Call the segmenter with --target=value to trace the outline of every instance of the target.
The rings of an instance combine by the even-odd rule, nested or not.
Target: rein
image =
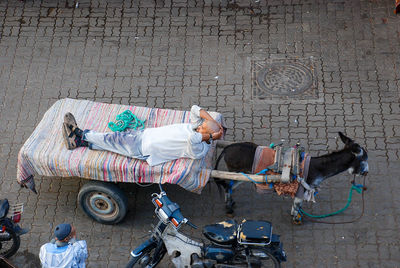
[[[355,174],[352,182],[352,186],[350,189],[349,195],[347,203],[344,208],[332,213],[321,215],[315,215],[309,214],[306,212],[301,208],[299,209],[299,213],[306,216],[312,218],[309,220],[316,223],[333,224],[340,224],[353,223],[361,219],[364,214],[365,205],[364,194],[365,190],[367,189],[365,186],[366,176],[364,176],[363,185],[356,185],[355,182]],[[346,210],[349,206],[351,202],[352,198],[352,193],[354,189],[356,192],[361,193],[362,201],[362,211],[360,215],[356,218],[352,220],[348,221],[335,222],[319,221],[313,219],[315,218],[325,218],[331,216],[336,215]]]

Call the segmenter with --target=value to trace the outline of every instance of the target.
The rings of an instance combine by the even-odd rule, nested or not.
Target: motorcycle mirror
[[[161,183],[160,181],[159,186],[160,192],[163,192],[162,185],[161,187]]]

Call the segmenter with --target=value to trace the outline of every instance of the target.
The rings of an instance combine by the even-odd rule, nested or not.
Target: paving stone
[[[281,235],[289,257],[286,267],[396,267],[399,261],[397,239],[399,226],[396,189],[400,186],[396,179],[400,168],[399,85],[399,17],[393,14],[393,1],[295,1],[255,1],[238,0],[233,4],[227,1],[99,1],[95,0],[80,2],[76,9],[74,1],[9,1],[0,1],[0,166],[3,179],[0,185],[2,196],[26,203],[22,226],[30,226],[31,232],[22,238],[20,253],[15,259],[17,266],[23,263],[20,256],[37,256],[40,245],[51,238],[51,229],[62,221],[71,221],[79,227],[80,236],[88,241],[89,249],[88,267],[122,267],[129,258],[129,249],[140,244],[142,236],[149,228],[153,215],[149,190],[138,188],[129,204],[135,208],[121,225],[107,226],[92,222],[77,206],[77,194],[82,180],[37,177],[38,195],[28,193],[16,184],[15,177],[18,151],[48,108],[61,97],[80,98],[110,103],[120,103],[183,110],[194,104],[223,113],[229,128],[226,139],[240,141],[253,141],[266,144],[284,139],[290,142],[300,141],[313,156],[344,147],[336,132],[342,131],[367,147],[370,161],[369,189],[366,193],[367,206],[365,216],[353,225],[321,225],[308,222],[303,226],[291,228],[289,217],[282,216],[290,206],[290,201],[271,195],[255,195],[251,185],[240,186],[235,194],[238,216],[269,218]],[[251,99],[251,71],[246,61],[255,58],[301,58],[311,56],[319,60],[321,67],[317,72],[318,85],[321,91],[321,102],[257,103]],[[185,215],[195,223],[210,223],[224,219],[223,203],[216,192],[203,191],[199,197],[173,187],[167,190],[183,204],[192,199],[184,208]],[[343,203],[347,189],[338,179],[327,181],[313,209],[331,210],[334,203]],[[358,212],[362,202],[357,198],[349,214]],[[161,267],[172,267],[171,261],[163,260]],[[378,184],[378,178],[386,178],[387,184]],[[193,231],[199,237],[201,231]],[[340,231],[346,239],[340,239]],[[356,232],[357,228],[366,232]],[[336,218],[345,219],[347,215]]]

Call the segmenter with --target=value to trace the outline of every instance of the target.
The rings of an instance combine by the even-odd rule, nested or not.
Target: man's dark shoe
[[[73,127],[74,128],[78,128],[77,123],[74,116],[69,112],[64,115],[64,123],[65,123]]]
[[[64,140],[67,148],[70,150],[74,149],[78,147],[87,147],[88,143],[87,142],[83,140],[83,132],[79,127],[78,129],[77,123],[75,117],[69,112],[64,115],[63,132]]]
[[[88,143],[82,139],[82,135],[83,131],[80,129],[76,127],[75,128],[71,125],[68,124],[64,122],[62,127],[63,137],[64,137],[64,141],[68,150],[70,150],[74,149],[78,147],[88,147]]]
[[[76,135],[71,129],[67,123],[63,123],[62,130],[65,144],[68,150],[71,150],[77,148],[76,142],[75,141]]]
[[[72,131],[77,135],[81,137],[82,137],[83,133],[83,131],[79,128],[78,127],[75,117],[70,113],[69,112],[65,114],[64,119],[64,123],[66,123],[71,130]]]

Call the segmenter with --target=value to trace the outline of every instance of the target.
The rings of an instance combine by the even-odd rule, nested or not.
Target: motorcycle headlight
[[[167,222],[169,218],[167,214],[161,209],[158,209],[158,214],[161,220],[166,223]]]

